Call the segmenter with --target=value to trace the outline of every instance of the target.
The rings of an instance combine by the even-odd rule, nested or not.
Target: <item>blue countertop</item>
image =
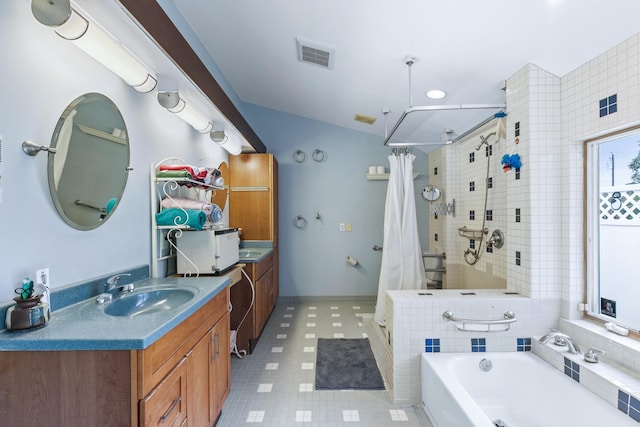
[[[194,313],[227,287],[230,283],[230,278],[206,276],[197,278],[171,277],[155,279],[146,279],[135,282],[136,289],[147,286],[164,285],[184,286],[194,291],[195,295],[190,301],[178,307],[166,311],[131,317],[120,317],[107,315],[103,311],[104,306],[98,305],[95,301],[95,296],[52,312],[50,321],[41,328],[23,331],[0,330],[0,351],[53,351],[76,350],[128,350],[145,349]]]
[[[270,254],[273,250],[272,242],[270,241],[245,240],[241,242],[239,254],[240,262],[247,263],[255,263],[260,261]]]

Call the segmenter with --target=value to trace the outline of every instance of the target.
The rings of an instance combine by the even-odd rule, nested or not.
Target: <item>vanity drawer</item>
[[[251,264],[252,266],[253,280],[257,280],[267,271],[272,267],[272,254],[268,254],[268,255],[257,263]]]
[[[178,364],[150,394],[144,399],[140,401],[140,427],[159,426],[179,427],[184,423],[187,417],[187,405],[186,398],[187,389],[186,380],[187,382],[186,358],[183,358]]]
[[[138,399],[144,398],[173,368],[218,321],[229,309],[229,290],[227,286],[223,291],[179,325],[146,349],[137,352],[138,364]]]

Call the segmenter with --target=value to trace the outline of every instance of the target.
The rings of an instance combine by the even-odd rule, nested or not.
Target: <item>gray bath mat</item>
[[[350,389],[373,390],[380,390],[385,388],[368,339],[327,339],[319,338],[317,348],[316,377],[315,389],[320,390],[345,390]]]

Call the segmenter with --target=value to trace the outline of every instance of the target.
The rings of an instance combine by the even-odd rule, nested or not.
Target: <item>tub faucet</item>
[[[130,292],[134,290],[134,286],[133,283],[122,285],[119,284],[120,280],[123,276],[131,276],[131,274],[119,274],[108,278],[105,284],[105,292],[108,292],[118,287],[120,292]]]
[[[539,343],[544,345],[552,339],[555,339],[554,343],[557,345],[567,345],[570,353],[573,354],[581,354],[581,351],[578,345],[567,335],[557,330],[552,329],[551,331],[542,337],[538,341]]]

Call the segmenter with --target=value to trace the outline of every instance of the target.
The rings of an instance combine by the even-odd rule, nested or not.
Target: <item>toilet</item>
[[[426,251],[423,251],[422,255],[426,278],[427,289],[442,289],[443,285],[443,279],[442,275],[447,271],[443,261],[446,257],[446,253],[434,253]]]

